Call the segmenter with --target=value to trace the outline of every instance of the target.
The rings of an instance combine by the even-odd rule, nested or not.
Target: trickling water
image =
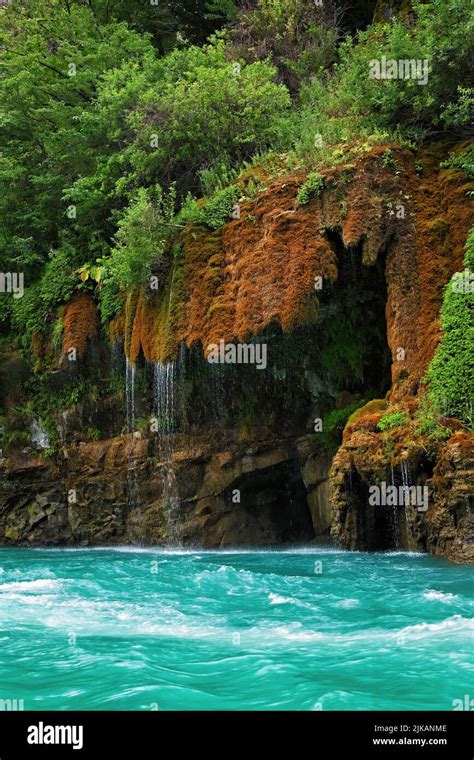
[[[135,433],[135,366],[126,356],[126,371],[125,375],[126,383],[126,417],[127,429],[129,433]],[[133,440],[132,447],[129,457],[129,469],[127,475],[128,497],[128,502],[131,509],[136,508],[139,503],[139,490],[137,472],[137,462],[136,457],[133,452]]]
[[[400,533],[399,516],[398,509],[396,503],[390,507],[390,524],[392,533],[393,543],[394,547],[398,549],[400,544]],[[396,485],[395,478],[395,472],[393,466],[390,467],[391,477],[391,485],[394,486]]]
[[[157,419],[158,427],[157,432],[160,457],[163,461],[163,496],[167,513],[168,534],[176,540],[179,532],[177,524],[173,514],[178,501],[176,493],[175,473],[172,462],[173,456],[173,435],[175,428],[175,387],[177,372],[176,362],[155,362],[153,370],[153,395],[154,409]]]
[[[409,504],[409,488],[411,484],[411,475],[409,467],[408,460],[403,460],[401,463],[402,484],[404,489],[403,493],[404,495],[404,507],[405,521],[407,542],[408,542],[409,532],[409,518],[408,514]]]
[[[158,420],[160,439],[160,447],[169,460],[172,453],[170,436],[174,429],[175,401],[175,395],[174,391],[175,383],[176,367],[175,362],[157,362],[154,364],[153,381],[153,388],[154,410]]]
[[[126,414],[127,428],[129,432],[135,432],[135,366],[126,356]]]
[[[212,405],[215,422],[219,422],[225,414],[226,406],[226,381],[230,379],[226,371],[226,366],[221,364],[207,364],[208,368],[208,380],[211,390],[213,404]]]

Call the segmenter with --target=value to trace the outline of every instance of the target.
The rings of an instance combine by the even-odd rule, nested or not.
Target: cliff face
[[[330,517],[317,502],[316,496],[327,474],[323,466],[315,478],[311,469],[311,460],[316,448],[308,439],[253,440],[247,443],[231,438],[217,444],[205,436],[190,436],[176,441],[171,464],[161,459],[154,439],[136,434],[64,448],[61,466],[46,463],[39,457],[18,457],[10,462],[8,480],[2,487],[2,528],[4,541],[32,544],[100,545],[114,543],[172,543],[196,544],[207,547],[256,544],[265,545],[311,541],[316,535],[327,534]],[[306,499],[308,490],[313,494],[309,507]]]
[[[453,272],[462,270],[463,248],[472,215],[466,193],[469,188],[461,171],[439,168],[447,147],[439,144],[416,155],[393,144],[370,150],[356,162],[329,168],[303,204],[296,199],[306,177],[294,174],[270,181],[258,176],[262,189],[240,204],[238,218],[215,231],[189,224],[177,240],[170,266],[159,275],[159,290],[129,293],[122,315],[109,326],[113,352],[99,336],[94,303],[85,293],[75,297],[63,312],[62,358],[50,373],[59,388],[75,373],[105,377],[127,372],[128,427],[140,431],[125,433],[124,399],[110,388],[53,414],[59,445],[50,460],[16,441],[4,452],[0,485],[0,539],[5,543],[98,544],[120,542],[155,543],[173,541],[209,546],[282,543],[334,537],[347,547],[365,549],[402,547],[440,554],[458,562],[472,560],[469,490],[472,485],[472,437],[460,423],[438,442],[421,433],[416,419],[422,396],[422,379],[440,338],[439,313],[443,290]],[[255,340],[268,347],[266,371],[247,366],[211,367],[203,358],[212,343]],[[368,488],[382,481],[428,487],[428,511],[368,507]],[[336,455],[326,432],[333,413],[341,419],[356,407],[363,407],[351,417]],[[402,414],[403,423],[394,430],[380,431],[379,421],[390,409]],[[66,355],[74,347],[80,357],[71,370]],[[49,353],[38,346],[39,360]],[[129,363],[124,368],[122,347]]]
[[[388,339],[394,358],[401,347],[402,361],[392,363],[392,387],[384,402],[367,404],[345,428],[342,444],[333,461],[331,475],[332,535],[347,547],[363,549],[387,546],[387,524],[391,523],[397,546],[446,556],[453,561],[474,561],[472,509],[472,435],[465,429],[457,431],[445,419],[446,435],[438,442],[426,436],[416,422],[422,395],[421,380],[440,340],[439,312],[443,289],[454,271],[462,271],[463,246],[469,227],[471,210],[466,200],[467,185],[461,173],[439,169],[442,146],[436,146],[419,156],[423,169],[419,178],[411,176],[407,188],[411,198],[412,222],[397,254],[388,258],[386,272],[388,293],[387,308]],[[368,508],[367,501],[370,486],[380,483],[427,487],[429,508],[424,512],[414,507],[385,509]],[[381,419],[390,409],[403,416],[403,422],[394,430],[383,432],[378,427]]]

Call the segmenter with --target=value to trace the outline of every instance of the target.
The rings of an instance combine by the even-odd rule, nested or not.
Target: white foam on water
[[[296,601],[293,599],[294,598],[281,596],[275,593],[270,593],[268,596],[271,605],[276,605],[290,603]]]
[[[447,631],[474,631],[474,618],[465,618],[457,613],[451,617],[435,623],[421,623],[406,627],[397,633],[410,635],[412,634],[437,633]]]
[[[345,598],[335,603],[334,606],[344,608],[351,608],[355,607],[359,605],[359,600],[354,598]]]
[[[80,547],[31,547],[28,551],[59,553],[64,554],[73,553],[96,552],[167,555],[180,556],[193,555],[197,560],[207,556],[244,555],[250,554],[295,555],[315,555],[324,554],[354,556],[367,554],[366,552],[354,551],[328,546],[309,545],[299,546],[251,547],[247,548],[205,549],[198,547],[182,547],[118,545],[110,545],[108,546]],[[415,553],[404,552],[396,552],[410,556],[419,556]]]
[[[16,581],[8,583],[0,584],[0,592],[10,592],[14,591],[27,592],[33,592],[46,590],[47,591],[54,591],[59,589],[61,585],[60,580],[44,579],[39,579],[31,581]]]
[[[457,595],[451,593],[434,590],[428,590],[423,593],[423,597],[428,600],[434,601],[450,602],[458,599]]]
[[[284,639],[289,641],[306,642],[320,641],[322,639],[327,638],[328,635],[320,632],[300,630],[292,630],[287,627],[281,626],[273,629],[273,632]]]

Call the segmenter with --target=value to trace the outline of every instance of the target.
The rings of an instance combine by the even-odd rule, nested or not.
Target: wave
[[[31,581],[17,581],[0,584],[0,592],[8,591],[33,592],[46,590],[47,591],[57,591],[61,585],[60,580],[46,579],[38,579]]]

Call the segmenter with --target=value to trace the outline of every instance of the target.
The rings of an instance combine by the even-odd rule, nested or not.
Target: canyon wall
[[[439,166],[448,149],[441,142],[416,154],[393,144],[371,149],[355,162],[342,163],[323,172],[321,186],[302,204],[297,195],[307,177],[295,172],[270,179],[257,168],[241,181],[256,184],[257,190],[239,204],[238,217],[215,231],[189,224],[178,237],[167,267],[159,270],[159,289],[128,293],[122,314],[101,335],[93,297],[84,290],[63,309],[62,355],[41,341],[33,346],[38,362],[49,369],[52,387],[59,390],[78,375],[99,389],[93,396],[51,413],[58,445],[12,440],[2,455],[0,475],[0,541],[5,544],[92,545],[119,543],[179,543],[202,546],[267,545],[335,539],[346,547],[363,550],[397,548],[427,551],[458,561],[473,561],[471,507],[473,478],[472,435],[461,422],[446,420],[447,435],[436,441],[423,433],[417,421],[426,370],[440,339],[439,312],[444,289],[453,272],[462,270],[463,250],[472,215],[467,193],[471,189],[462,171]],[[368,488],[381,482],[428,487],[428,510],[368,508]],[[221,342],[263,342],[267,348],[267,367],[211,366],[204,360],[210,345]],[[3,392],[15,404],[15,374],[26,372],[19,357],[11,355]],[[382,416],[393,409],[402,414],[402,424],[387,432],[378,428]],[[342,434],[338,427],[325,429],[344,410],[353,412]],[[116,372],[127,378],[126,388],[114,391],[109,379]]]

